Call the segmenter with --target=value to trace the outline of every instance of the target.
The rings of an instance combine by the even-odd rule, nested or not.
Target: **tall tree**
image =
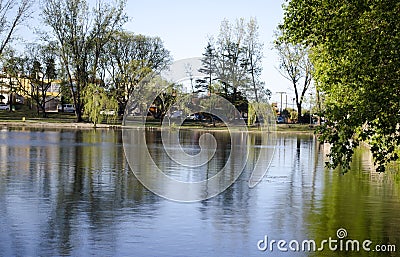
[[[211,93],[211,86],[213,82],[216,71],[216,55],[215,50],[213,44],[213,39],[209,38],[207,45],[203,54],[203,58],[201,58],[201,63],[202,67],[198,70],[200,73],[205,74],[205,77],[196,80],[196,88],[200,91],[205,91]]]
[[[247,90],[248,95],[257,102],[261,101],[260,97],[265,90],[263,90],[263,83],[260,78],[262,70],[263,45],[260,41],[258,32],[259,28],[256,18],[250,18],[249,22],[246,24],[246,28],[245,45],[247,52],[247,64],[248,70],[250,77],[250,83],[249,90]]]
[[[85,105],[85,112],[92,123],[93,121],[94,127],[95,127],[104,120],[105,116],[107,118],[107,122],[110,122],[110,118],[115,121],[117,113],[118,103],[112,93],[108,92],[102,87],[97,86],[90,82],[83,92],[83,96]]]
[[[141,35],[136,35],[130,32],[122,31],[118,31],[113,34],[113,39],[108,42],[105,47],[107,53],[104,57],[103,68],[109,76],[111,80],[111,83],[117,92],[117,98],[121,109],[124,109],[129,97],[137,84],[149,74],[158,74],[168,66],[172,60],[170,53],[164,46],[162,40],[158,37],[152,37]]]
[[[28,66],[27,69],[27,73],[24,77],[29,80],[29,88],[23,83],[20,84],[19,90],[32,99],[36,104],[38,115],[41,110],[43,117],[46,117],[46,104],[54,100],[60,96],[60,92],[50,91],[57,76],[56,60],[58,59],[58,53],[55,42],[51,42],[46,45],[31,44],[26,51],[26,57],[25,59]]]
[[[2,81],[3,82],[8,85],[9,89],[8,100],[9,105],[10,103],[10,111],[12,111],[15,103],[15,96],[19,90],[18,89],[21,85],[22,81],[27,73],[27,66],[26,57],[19,54],[13,48],[7,48],[0,57],[2,62],[2,69],[5,74]]]
[[[241,18],[236,20],[233,24],[228,20],[223,20],[221,24],[220,31],[217,41],[217,75],[219,79],[224,85],[225,97],[229,98],[235,105],[235,102],[238,98],[238,92],[242,87],[248,83],[247,62],[246,49],[244,45],[245,33],[245,20]],[[231,96],[227,95],[231,89]]]
[[[74,102],[78,122],[82,121],[83,108],[84,104],[83,100],[82,93],[86,86],[91,82],[97,82],[97,78],[100,58],[104,55],[104,45],[110,41],[115,31],[120,29],[126,20],[126,17],[123,11],[125,6],[125,0],[116,0],[113,5],[104,2],[100,0],[96,1],[96,5],[91,10],[85,0],[44,0],[43,13],[44,23],[50,27],[55,38],[59,44],[61,60],[65,70]]]
[[[55,100],[59,95],[60,92],[54,90],[54,89],[59,87],[52,87],[57,75],[56,66],[57,52],[54,48],[54,44],[47,44],[49,45],[29,44],[24,53],[19,55],[15,50],[9,49],[2,55],[3,69],[7,74],[9,79],[8,83],[11,91],[9,102],[13,104],[13,94],[18,93],[23,93],[24,96],[28,97],[32,104],[35,104],[38,116],[42,112],[43,117],[46,117],[46,104],[51,101]],[[49,91],[53,88],[52,92]]]
[[[213,82],[217,82],[214,88],[219,88],[223,91],[215,92],[220,94],[237,106],[243,105],[243,101],[252,100],[258,102],[263,98],[267,99],[270,95],[270,91],[264,87],[265,83],[260,78],[262,70],[263,46],[259,39],[257,22],[253,17],[247,22],[243,17],[232,22],[226,19],[222,21],[219,33],[215,42],[211,38],[208,42],[202,60],[202,66],[198,71],[206,75],[205,77],[196,81],[198,88],[210,90],[209,89]]]
[[[399,51],[400,39],[400,25],[398,21],[398,15],[400,11],[400,1],[339,1],[317,0],[313,1],[299,0],[292,0],[285,6],[284,24],[285,38],[295,44],[301,44],[312,47],[312,54],[311,59],[315,68],[315,73],[314,77],[320,90],[324,95],[325,115],[327,121],[321,130],[322,135],[321,139],[331,144],[330,163],[331,167],[341,166],[348,169],[355,148],[363,141],[371,145],[371,150],[378,171],[384,171],[386,163],[398,159],[397,151],[400,144],[399,122],[400,118],[400,88],[399,79],[400,55]]]
[[[277,51],[280,61],[279,68],[281,75],[290,81],[294,90],[295,95],[295,99],[298,115],[298,120],[301,121],[302,117],[302,105],[305,99],[306,93],[310,87],[312,81],[312,77],[313,67],[308,56],[309,51],[308,47],[301,44],[294,44],[286,40],[282,35],[282,31],[276,34],[276,39],[274,43],[274,47]]]

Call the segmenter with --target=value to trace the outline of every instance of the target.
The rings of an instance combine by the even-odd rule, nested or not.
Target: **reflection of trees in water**
[[[210,235],[216,242],[220,241],[223,242],[225,238],[219,238],[221,231],[231,235],[237,235],[232,238],[232,244],[239,249],[244,247],[243,242],[248,240],[252,232],[250,223],[254,222],[258,222],[250,215],[256,211],[257,206],[251,203],[253,197],[257,190],[249,188],[248,182],[255,163],[257,161],[261,148],[255,146],[260,146],[263,142],[259,134],[250,133],[239,136],[237,134],[231,138],[233,146],[246,142],[248,154],[248,161],[244,170],[235,183],[222,193],[211,199],[201,202],[199,209],[202,220],[210,220],[215,230],[215,235]],[[232,156],[233,160],[240,160],[245,153],[241,152],[234,152]],[[218,157],[225,164],[230,155],[229,151]]]
[[[27,249],[35,248],[39,249],[38,255],[75,255],[77,249],[99,247],[96,242],[106,242],[105,254],[112,255],[113,249],[124,235],[118,235],[120,228],[126,224],[141,231],[145,217],[154,220],[167,213],[159,209],[165,201],[142,187],[127,166],[122,148],[120,131],[109,130],[85,131],[66,130],[61,133],[57,131],[35,132],[15,135],[22,143],[13,147],[11,140],[7,142],[8,146],[0,146],[1,167],[0,200],[4,205],[0,210],[2,217],[1,225],[7,231],[0,237],[14,255],[27,255]],[[278,139],[273,168],[262,185],[250,190],[247,183],[250,175],[251,165],[247,167],[236,183],[215,198],[196,204],[203,224],[213,224],[207,236],[226,244],[224,236],[230,234],[229,240],[239,248],[245,240],[253,243],[254,233],[283,232],[282,238],[289,235],[291,239],[313,239],[317,241],[335,236],[337,228],[346,227],[350,238],[363,240],[367,237],[378,243],[390,243],[399,245],[400,218],[398,212],[400,208],[399,175],[390,169],[384,174],[371,173],[368,152],[363,150],[356,152],[351,171],[343,176],[339,171],[323,170],[325,148],[320,145],[313,136],[280,135]],[[34,225],[27,228],[13,227],[17,222],[24,223],[21,207],[30,209]],[[230,151],[222,151],[218,153],[219,162],[226,163]],[[256,160],[259,149],[250,147],[249,162]],[[247,138],[248,145],[260,145],[260,139],[255,136]],[[37,238],[30,248],[26,246],[33,236]],[[223,148],[230,146],[230,141],[222,139]],[[202,230],[193,227],[194,234]],[[194,220],[193,226],[200,224]],[[90,248],[87,252],[97,252]],[[9,202],[17,199],[21,202]],[[14,189],[16,197],[12,198]]]
[[[321,180],[323,182],[316,195],[318,199],[310,211],[308,217],[308,222],[311,224],[310,229],[310,235],[319,241],[330,237],[336,237],[336,231],[340,228],[345,228],[348,233],[347,239],[355,239],[361,242],[368,239],[377,244],[399,244],[400,218],[398,214],[400,207],[400,182],[398,173],[393,169],[389,169],[384,173],[376,173],[373,169],[373,164],[370,153],[366,148],[361,148],[356,151],[354,155],[350,170],[346,174],[342,174],[340,169],[334,170],[326,170]],[[365,252],[366,256],[380,256],[382,255],[372,252]],[[331,256],[342,256],[338,253],[332,253]],[[349,256],[360,256],[360,253],[355,253]]]
[[[178,132],[180,146],[182,147],[183,151],[190,155],[195,155],[200,152],[199,139],[203,134],[208,133],[213,135],[217,142],[217,148],[214,156],[209,156],[210,160],[203,166],[191,168],[192,167],[183,166],[171,159],[165,149],[165,147],[170,147],[172,152],[180,150],[179,146],[173,145],[164,145],[161,138],[161,130],[146,130],[145,133],[146,142],[151,157],[159,168],[168,175],[174,177],[179,180],[186,181],[200,181],[205,180],[217,174],[224,166],[230,155],[231,147],[231,139],[228,133],[222,132],[213,132],[194,130],[189,130],[171,131],[165,134],[169,137],[174,137]],[[169,144],[172,140],[165,138],[164,140]],[[142,158],[146,158],[144,154]],[[207,151],[210,149],[204,149]]]
[[[240,235],[242,239],[254,235],[254,228],[261,229],[262,233],[272,233],[278,230],[280,234],[274,234],[274,236],[281,237],[290,236],[296,240],[305,236],[304,226],[311,203],[315,198],[315,191],[318,186],[318,176],[317,172],[323,164],[323,157],[318,153],[319,144],[313,135],[279,135],[272,166],[266,175],[262,184],[252,189],[249,188],[247,183],[255,161],[261,149],[255,146],[262,144],[258,135],[252,135],[248,138],[248,142],[251,147],[249,153],[249,162],[244,173],[231,187],[222,194],[208,201],[204,201],[199,209],[203,220],[211,220],[216,230],[216,236],[220,235],[219,231],[229,232],[235,235]],[[265,220],[260,220],[260,213],[265,211]],[[265,187],[266,182],[269,189],[260,189]],[[253,199],[258,197],[256,205]],[[237,242],[239,248],[242,242]]]
[[[26,165],[19,166],[29,179],[30,183],[29,187],[39,194],[34,196],[46,200],[39,203],[47,205],[39,210],[50,208],[46,215],[47,225],[41,228],[41,248],[42,254],[72,254],[74,249],[89,242],[109,242],[108,246],[112,246],[112,241],[116,240],[118,231],[116,226],[124,215],[140,213],[143,207],[150,218],[152,212],[156,212],[156,203],[158,198],[143,188],[130,171],[126,163],[122,147],[121,132],[114,130],[74,130],[61,133],[57,131],[32,134],[30,140],[33,145],[22,152],[17,148],[9,150],[19,152],[18,155],[25,159]],[[16,240],[15,247],[19,252],[18,240]]]
[[[318,152],[319,147],[315,136],[311,135],[299,135],[282,134],[278,139],[275,155],[275,160],[277,168],[271,175],[270,181],[277,183],[281,182],[281,188],[274,197],[282,206],[283,207],[274,209],[274,224],[281,228],[291,228],[286,231],[280,232],[291,239],[301,239],[306,236],[304,226],[310,206],[314,201],[317,176],[316,172],[321,166],[323,162]],[[289,210],[283,206],[290,206]]]
[[[213,238],[213,240],[217,245],[221,245],[222,248],[230,246],[223,245],[226,238],[221,237],[221,232],[226,233],[226,235],[233,235],[233,238],[229,241],[239,249],[243,248],[243,242],[247,241],[250,233],[252,233],[250,223],[252,219],[251,214],[256,206],[251,204],[250,188],[248,186],[247,180],[242,179],[243,173],[235,183],[222,193],[211,199],[207,200],[201,202],[201,206],[198,207],[202,220],[209,220],[215,230],[215,234],[209,234],[208,236]]]

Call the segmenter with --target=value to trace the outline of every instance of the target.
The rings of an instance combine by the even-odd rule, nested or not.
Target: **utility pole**
[[[192,91],[192,93],[194,93],[193,78],[193,68],[191,64],[187,63],[185,65],[185,70],[187,75],[190,79]]]
[[[283,102],[282,95],[287,93],[285,92],[277,92],[275,93],[280,94],[281,103],[280,108],[280,113],[282,113],[283,109]]]
[[[287,105],[288,95],[286,93],[286,99],[285,108],[287,111]]]

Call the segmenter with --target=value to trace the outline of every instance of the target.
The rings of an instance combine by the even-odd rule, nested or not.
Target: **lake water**
[[[326,149],[312,135],[278,134],[275,152],[271,165],[264,179],[254,189],[248,186],[251,162],[235,183],[224,192],[210,199],[193,203],[180,203],[164,199],[154,194],[140,184],[130,169],[125,157],[121,130],[65,130],[13,129],[3,128],[0,132],[0,256],[202,256],[344,256],[396,256],[395,252],[376,252],[375,245],[400,247],[400,178],[397,167],[391,167],[385,174],[371,173],[372,166],[368,150],[357,151],[350,171],[344,175],[338,170],[329,170],[324,167]],[[220,140],[212,165],[198,173],[171,166],[162,149],[159,131],[147,131],[147,141],[150,152],[160,166],[169,167],[169,175],[185,180],[198,180],[216,173],[229,155],[226,146],[233,143],[222,133],[215,137]],[[314,240],[319,248],[322,240],[337,240],[337,251],[330,251],[328,243],[324,245],[324,251],[302,251],[301,244],[306,240]],[[191,154],[196,153],[198,146],[193,137],[184,137],[184,148]],[[344,251],[347,240],[359,240],[361,251]],[[250,134],[249,149],[257,149],[260,135]],[[269,247],[272,240],[284,240],[287,244],[278,249],[277,242],[262,252],[267,236]],[[366,240],[370,240],[370,253],[363,250],[361,244]],[[296,240],[300,245],[299,251],[295,251],[288,246],[296,248]],[[339,237],[338,230],[348,235]]]

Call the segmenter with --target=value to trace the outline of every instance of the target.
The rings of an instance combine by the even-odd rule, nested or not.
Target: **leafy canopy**
[[[358,1],[340,0],[336,1],[324,0],[291,0],[285,7],[284,23],[282,27],[286,39],[294,43],[300,43],[313,48],[311,59],[315,69],[314,78],[318,87],[325,95],[326,110],[324,114],[328,121],[320,130],[322,134],[321,139],[332,144],[330,167],[342,166],[348,168],[355,148],[362,142],[366,142],[371,145],[371,150],[378,171],[384,171],[386,162],[398,159],[396,149],[400,142],[399,120],[400,116],[400,55],[399,51],[400,39],[400,24],[398,20],[400,9],[400,2],[394,1],[362,0]]]

